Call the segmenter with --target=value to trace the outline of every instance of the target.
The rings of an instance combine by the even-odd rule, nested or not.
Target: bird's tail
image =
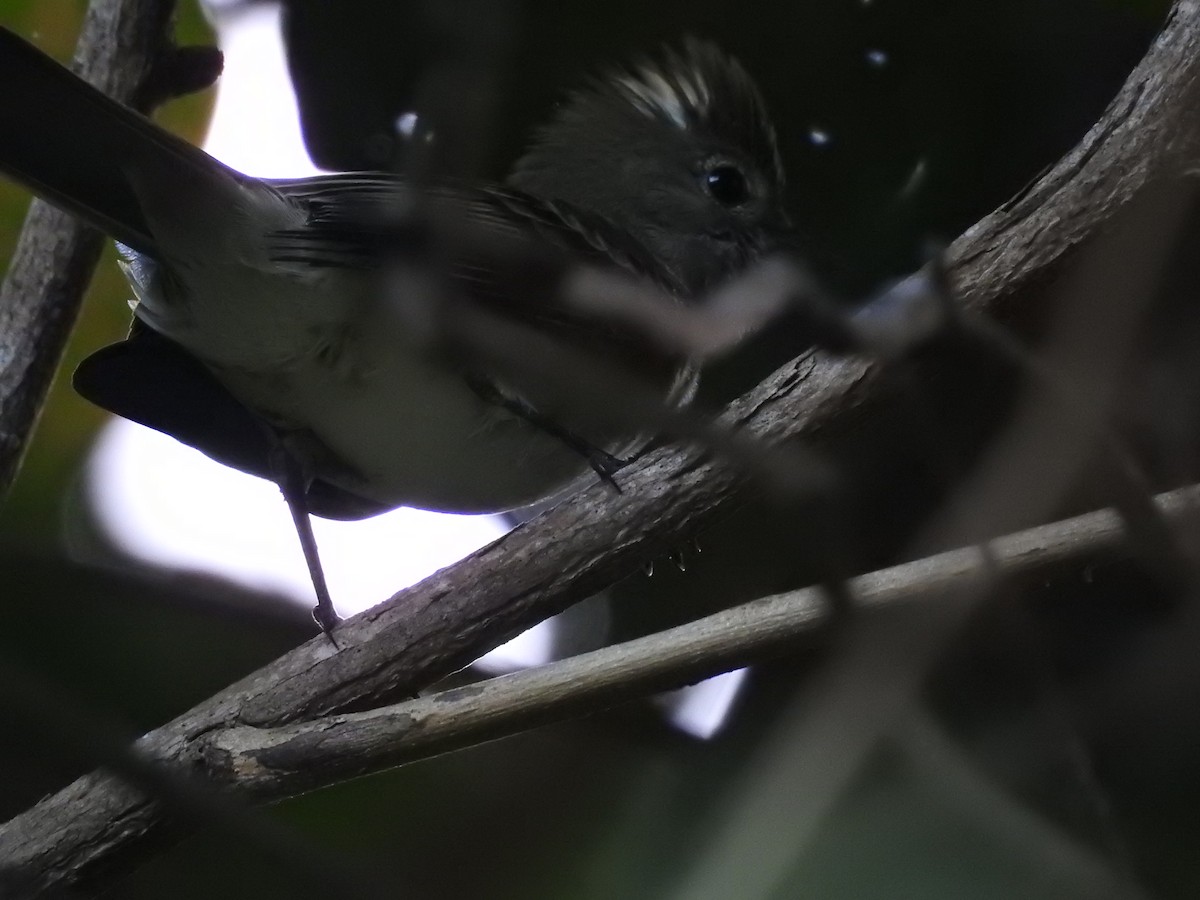
[[[170,133],[138,113],[114,101],[8,29],[0,28],[0,170],[48,201],[75,214],[138,251],[156,255],[157,248],[130,174],[139,172],[178,173],[181,184],[240,177],[196,147]]]

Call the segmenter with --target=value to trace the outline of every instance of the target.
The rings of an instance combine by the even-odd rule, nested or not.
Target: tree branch
[[[801,639],[819,635],[830,619],[831,606],[822,588],[808,588],[756,600],[666,631],[557,662],[364,712],[332,715],[280,727],[231,726],[201,735],[194,749],[209,777],[263,801],[277,800],[318,787],[513,734],[550,722],[588,713],[661,690],[680,687],[803,646]],[[845,588],[853,609],[865,613],[919,604],[922,616],[938,603],[963,602],[964,596],[992,588],[996,581],[1043,580],[1065,570],[1133,556],[1129,530],[1116,511],[1104,510],[1001,537],[983,548],[963,548],[850,579]],[[1155,497],[1156,506],[1172,527],[1194,526],[1200,519],[1200,486],[1192,486]]]
[[[726,463],[691,449],[651,451],[621,476],[622,494],[615,496],[602,486],[591,487],[504,538],[344,624],[338,631],[340,651],[314,640],[141,739],[139,749],[150,758],[189,771],[214,761],[201,752],[227,727],[276,727],[409,694],[462,666],[524,628],[591,594],[680,543],[748,496],[746,478]],[[1027,339],[1039,335],[1047,312],[1046,285],[1064,272],[1072,259],[1153,183],[1181,183],[1194,171],[1200,92],[1200,1],[1179,0],[1160,38],[1085,140],[1027,193],[983,220],[955,243],[948,254],[949,276],[968,309],[996,318]],[[86,776],[0,828],[0,862],[37,872],[46,887],[102,880],[162,829],[167,817],[158,801],[102,772]],[[726,410],[723,422],[771,445],[802,439],[823,450],[837,447],[839,441],[865,447],[892,439],[881,425],[897,393],[877,364],[810,353],[785,366]]]

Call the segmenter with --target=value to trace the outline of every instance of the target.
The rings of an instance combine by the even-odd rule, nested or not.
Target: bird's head
[[[667,49],[657,58],[612,71],[566,99],[553,120],[538,132],[530,149],[517,163],[508,183],[543,199],[563,201],[603,217],[634,235],[694,295],[736,273],[763,251],[788,222],[782,208],[784,175],[770,118],[758,88],[740,64],[709,43],[688,38],[679,50]]]

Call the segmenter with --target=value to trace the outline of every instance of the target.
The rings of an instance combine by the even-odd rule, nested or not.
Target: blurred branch
[[[102,247],[103,235],[82,225],[77,218],[35,199],[31,207],[0,292],[0,499],[14,481],[30,436],[39,415]],[[168,98],[210,85],[220,71],[220,55],[214,48],[175,48],[171,41],[175,3],[156,0],[94,0],[89,8],[73,64],[74,71],[118,100],[145,113]]]
[[[127,732],[102,713],[83,705],[70,691],[46,681],[23,666],[0,656],[0,681],[6,725],[22,735],[27,747],[72,747],[85,744],[92,759],[101,759],[109,770],[156,797],[189,821],[208,823],[262,858],[275,861],[278,881],[287,887],[292,897],[327,897],[345,893],[356,898],[379,898],[395,896],[384,884],[388,883],[361,860],[351,861],[343,854],[243,803],[236,797],[211,791],[204,781],[183,776],[142,756],[129,742]],[[0,855],[0,897],[40,896],[39,872],[9,869]],[[71,822],[65,821],[61,828],[68,830]]]
[[[166,767],[202,772],[214,760],[203,753],[226,727],[271,728],[410,695],[522,630],[636,570],[644,560],[666,552],[747,497],[745,474],[699,450],[662,448],[652,451],[620,475],[621,495],[594,485],[483,550],[340,626],[338,652],[322,640],[310,642],[140,740],[139,750]],[[1200,83],[1200,1],[1179,0],[1163,33],[1103,117],[1078,147],[1026,193],[970,229],[948,252],[948,276],[967,309],[1000,321],[1026,340],[1040,337],[1056,298],[1047,289],[1149,186],[1186,184],[1195,170]],[[45,887],[103,882],[123,865],[147,854],[151,837],[161,837],[167,815],[159,801],[102,771],[81,779],[0,828],[0,862],[37,872]],[[785,366],[725,411],[723,423],[771,446],[801,438],[817,448],[849,434],[857,444],[887,446],[894,438],[881,423],[896,395],[879,364],[810,353]],[[1096,545],[1111,548],[1119,541],[1119,528],[1113,527]],[[1076,538],[1072,526],[1063,531],[1064,548]],[[1016,557],[1037,556],[1037,546],[1025,546]],[[973,394],[974,405],[994,403],[994,398]],[[976,551],[962,551],[974,567],[980,564]],[[551,713],[527,712],[529,723]]]
[[[1059,882],[1078,888],[1083,896],[1116,900],[1150,900],[1151,894],[1139,885],[1122,860],[1100,853],[1059,824],[1036,810],[982,772],[969,755],[928,712],[915,712],[900,735],[900,744],[907,757],[947,804],[961,812],[964,820],[984,829],[995,844],[1011,848],[1016,856]]]

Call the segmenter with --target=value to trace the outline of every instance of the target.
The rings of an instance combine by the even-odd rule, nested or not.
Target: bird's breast
[[[292,444],[306,454],[317,475],[352,492],[384,504],[463,513],[500,512],[548,498],[588,471],[585,459],[542,430],[480,398],[461,376],[397,342],[389,346],[343,333],[335,346],[287,367],[268,370],[216,370],[231,391],[284,432],[296,436]]]
[[[239,401],[288,436],[315,475],[365,498],[385,504],[464,513],[497,512],[539,502],[560,491],[589,471],[586,459],[543,430],[479,397],[460,373],[432,359],[427,340],[405,328],[403,319],[378,304],[378,280],[369,273],[350,270],[265,271],[237,260],[211,261],[203,266],[174,265],[170,272],[142,265],[138,315],[153,328],[178,343],[206,365]]]

